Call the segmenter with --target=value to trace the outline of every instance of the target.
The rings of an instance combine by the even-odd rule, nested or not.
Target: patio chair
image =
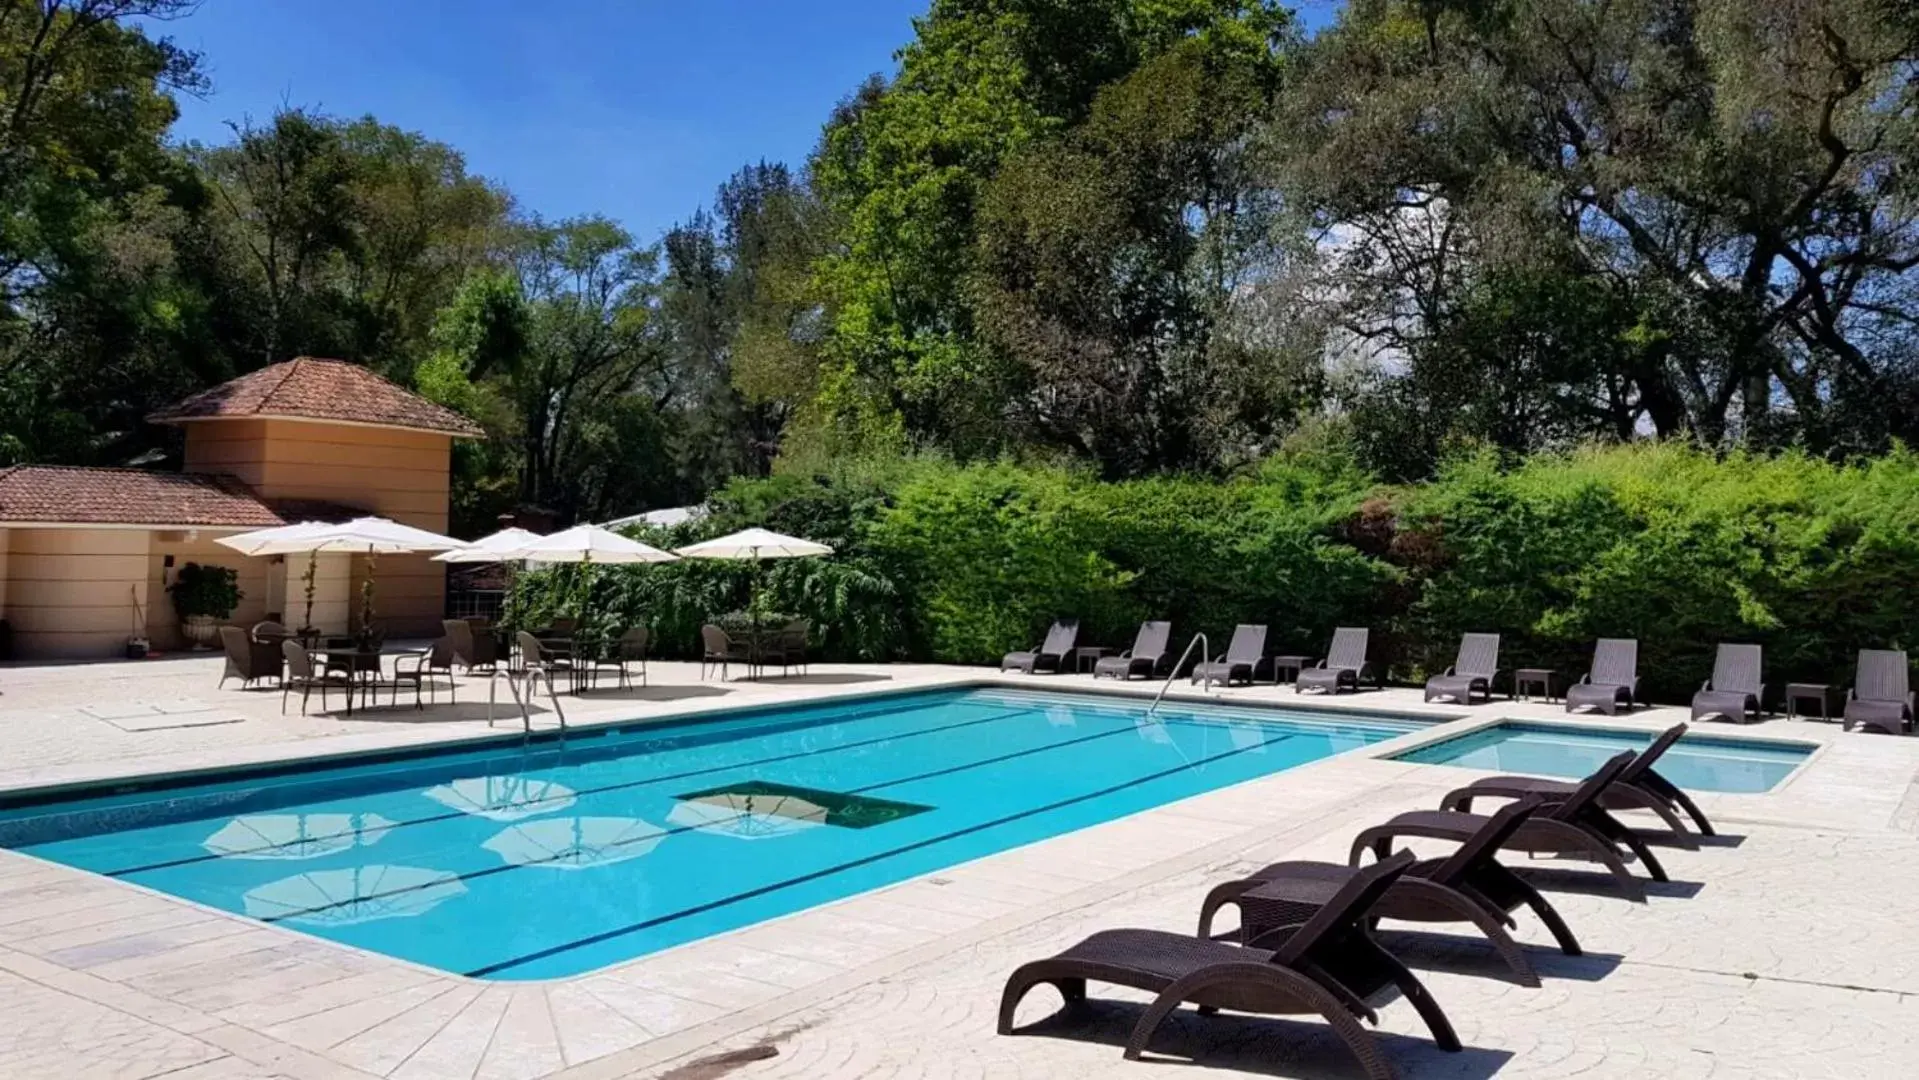
[[[1031,649],[1009,653],[1002,658],[1000,671],[1018,670],[1027,674],[1034,674],[1044,671],[1058,673],[1063,670],[1066,658],[1075,648],[1079,629],[1079,620],[1054,621],[1042,644]]]
[[[1443,673],[1430,677],[1425,686],[1424,701],[1431,703],[1436,700],[1472,705],[1475,692],[1480,695],[1482,702],[1490,702],[1493,684],[1497,676],[1500,634],[1468,633],[1463,635],[1455,663]]]
[[[647,681],[646,654],[650,638],[648,628],[641,626],[628,628],[617,641],[615,659],[618,669],[620,686],[624,688],[630,685],[629,664],[638,664],[640,685],[645,686]]]
[[[1054,956],[1022,965],[1008,978],[999,1007],[998,1032],[1011,1035],[1017,1005],[1036,984],[1051,983],[1071,1006],[1084,1001],[1089,979],[1157,994],[1136,1023],[1124,1051],[1125,1059],[1139,1060],[1158,1027],[1183,1003],[1192,1002],[1205,1014],[1223,1009],[1262,1014],[1320,1014],[1358,1060],[1367,1076],[1384,1080],[1395,1072],[1360,1020],[1378,1021],[1368,1002],[1395,987],[1423,1017],[1439,1049],[1458,1052],[1462,1046],[1442,1010],[1415,975],[1375,941],[1369,928],[1379,902],[1416,861],[1411,853],[1404,852],[1354,874],[1307,922],[1277,929],[1242,946],[1154,929],[1116,929],[1097,933]]]
[[[396,706],[400,686],[409,683],[415,688],[416,709],[423,708],[422,693],[437,704],[437,678],[443,677],[448,690],[450,704],[457,704],[457,685],[454,678],[453,667],[456,661],[456,653],[451,637],[441,637],[422,653],[395,657],[391,683],[391,702]]]
[[[282,715],[286,712],[287,697],[292,689],[300,689],[302,693],[301,715],[306,715],[308,700],[313,690],[319,689],[322,699],[322,712],[328,711],[327,692],[330,687],[338,687],[345,691],[350,711],[354,686],[352,673],[332,668],[317,669],[308,650],[295,640],[287,639],[280,646],[285,664],[285,675],[282,680]]]
[[[225,666],[216,689],[223,687],[227,678],[240,677],[244,689],[250,688],[255,681],[268,678],[282,679],[281,655],[276,645],[262,643],[251,638],[247,632],[236,626],[220,626],[219,633],[225,657]]]
[[[1616,845],[1628,847],[1656,882],[1669,880],[1661,864],[1641,838],[1606,811],[1601,804],[1602,795],[1636,756],[1633,751],[1623,751],[1582,782],[1571,796],[1551,804],[1531,818],[1502,844],[1502,849],[1541,854],[1579,854],[1591,856],[1611,872],[1622,893],[1636,902],[1646,902],[1645,887],[1628,871]],[[1400,813],[1385,823],[1365,829],[1353,841],[1348,862],[1357,865],[1368,846],[1383,857],[1397,838],[1411,836],[1465,843],[1487,824],[1487,816],[1443,809]]]
[[[532,634],[523,630],[516,632],[515,640],[520,656],[520,670],[531,676],[544,676],[547,680],[549,692],[553,692],[553,676],[557,673],[566,673],[571,679],[574,669],[574,657],[570,654],[561,654],[547,648]]]
[[[476,669],[484,668],[491,672],[496,668],[498,661],[498,644],[492,633],[485,631],[476,634],[474,625],[467,620],[449,619],[443,621],[443,635],[450,642],[454,661],[470,673]]]
[[[1541,799],[1530,797],[1502,807],[1450,857],[1420,860],[1389,888],[1373,912],[1375,917],[1425,923],[1471,923],[1488,939],[1522,985],[1540,986],[1537,972],[1506,928],[1513,924],[1510,914],[1522,906],[1530,908],[1552,933],[1565,955],[1580,956],[1582,949],[1558,912],[1538,891],[1494,858],[1498,850],[1541,806]],[[1238,906],[1244,893],[1275,883],[1287,883],[1288,902],[1296,902],[1293,891],[1307,898],[1321,890],[1330,893],[1364,871],[1344,864],[1314,861],[1291,861],[1269,865],[1244,878],[1214,887],[1204,899],[1199,915],[1198,936],[1212,939],[1212,923],[1219,910],[1228,903]],[[1248,921],[1244,907],[1238,939],[1257,935],[1261,927]]]
[[[1910,733],[1914,720],[1914,696],[1909,685],[1909,667],[1907,653],[1899,650],[1861,650],[1858,654],[1855,685],[1849,692],[1844,715],[1844,728],[1849,731],[1856,725],[1890,734]]]
[[[1636,667],[1637,639],[1599,639],[1595,645],[1591,668],[1579,682],[1569,687],[1564,696],[1565,711],[1570,712],[1589,710],[1608,715],[1615,715],[1622,707],[1629,711],[1635,706],[1638,681]]]
[[[1342,627],[1337,629],[1327,655],[1315,666],[1301,671],[1295,681],[1296,694],[1310,689],[1316,692],[1336,693],[1343,688],[1357,690],[1370,665],[1368,660],[1369,630],[1365,628]],[[1376,684],[1383,687],[1383,682],[1376,673]]]
[[[810,623],[803,619],[795,619],[779,630],[763,636],[759,644],[759,664],[764,665],[779,664],[783,677],[790,667],[799,667],[803,675],[806,668]]]
[[[1761,646],[1754,644],[1733,644],[1721,643],[1718,647],[1713,674],[1692,700],[1691,721],[1717,718],[1745,722],[1757,720],[1762,714],[1764,693]]]
[[[278,642],[292,635],[279,620],[269,618],[253,625],[249,631],[249,635],[254,641],[274,646],[276,659],[279,655],[277,650]]]
[[[1269,627],[1258,624],[1241,624],[1236,627],[1225,654],[1221,659],[1196,665],[1190,675],[1190,681],[1216,682],[1230,687],[1236,679],[1249,685],[1254,681],[1257,668],[1264,660],[1265,642]]]
[[[749,643],[735,641],[718,625],[708,624],[701,627],[702,646],[701,679],[705,680],[710,669],[718,668],[722,681],[727,680],[730,663],[740,663],[746,665],[751,675],[754,659]]]
[[[1159,676],[1172,659],[1168,651],[1172,623],[1165,621],[1149,621],[1141,624],[1131,647],[1120,655],[1098,659],[1094,671],[1095,678],[1107,677],[1127,680],[1136,675],[1152,678]]]
[[[1678,846],[1696,850],[1698,842],[1688,833],[1679,815],[1681,810],[1691,817],[1700,835],[1715,836],[1713,827],[1693,800],[1684,791],[1656,771],[1655,766],[1689,728],[1681,722],[1663,732],[1625,768],[1601,794],[1600,805],[1609,810],[1645,809],[1662,818]],[[1448,794],[1441,802],[1442,809],[1472,810],[1473,800],[1480,797],[1520,799],[1535,796],[1554,800],[1569,798],[1577,791],[1581,781],[1520,775],[1503,775],[1479,779]]]

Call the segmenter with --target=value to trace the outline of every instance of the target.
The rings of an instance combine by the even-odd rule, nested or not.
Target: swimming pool
[[[1451,765],[1509,773],[1582,778],[1623,749],[1643,749],[1650,744],[1654,735],[1578,726],[1505,722],[1396,754],[1394,760]],[[1699,791],[1752,793],[1768,791],[1808,757],[1814,747],[1800,743],[1728,739],[1688,734],[1671,747],[1657,763],[1659,773],[1681,788]]]
[[[500,980],[569,976],[1400,735],[1419,723],[1168,704],[1150,721],[1140,700],[992,689],[893,694],[467,747],[161,781],[100,793],[0,801],[0,845],[262,920],[457,973]]]

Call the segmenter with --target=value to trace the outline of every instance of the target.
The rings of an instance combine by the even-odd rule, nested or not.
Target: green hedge
[[[769,563],[762,581],[764,604],[809,617],[821,631],[822,658],[987,663],[1036,639],[1056,614],[1079,614],[1088,640],[1124,644],[1141,618],[1172,618],[1178,643],[1198,629],[1221,641],[1240,620],[1269,623],[1271,649],[1317,652],[1336,624],[1370,625],[1397,678],[1415,681],[1449,662],[1461,631],[1490,628],[1506,635],[1504,666],[1543,664],[1577,676],[1597,636],[1639,637],[1646,690],[1665,700],[1683,700],[1706,674],[1717,640],[1759,641],[1768,647],[1768,679],[1845,680],[1857,647],[1906,646],[1916,636],[1910,599],[1919,583],[1919,458],[1908,452],[1843,466],[1799,456],[1719,458],[1673,445],[1591,449],[1503,468],[1491,455],[1458,458],[1433,482],[1408,489],[1377,486],[1337,451],[1285,455],[1234,481],[1174,477],[1110,484],[1058,467],[908,461],[850,468],[839,474],[736,482],[714,500],[715,515],[697,525],[645,538],[669,546],[755,524],[833,544],[836,557]],[[702,621],[746,606],[753,570],[740,564],[687,562],[660,567],[557,569],[525,576],[509,610],[529,622],[578,609],[610,627],[648,623],[665,655],[691,655]]]

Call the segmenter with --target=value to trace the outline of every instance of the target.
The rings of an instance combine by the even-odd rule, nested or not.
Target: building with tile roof
[[[0,617],[12,627],[15,656],[64,658],[124,655],[128,638],[145,638],[162,650],[183,646],[166,587],[187,561],[228,566],[238,570],[243,599],[228,621],[245,626],[271,615],[299,623],[304,613],[303,559],[249,558],[213,542],[220,536],[298,521],[374,514],[437,532],[446,532],[452,439],[481,437],[473,422],[350,362],[302,357],[239,376],[152,414],[148,420],[183,430],[183,471],[26,465],[0,469]],[[378,564],[381,620],[393,635],[434,630],[444,608],[445,568],[423,556],[387,556]],[[346,631],[365,559],[329,554],[321,557],[312,624],[328,631]]]

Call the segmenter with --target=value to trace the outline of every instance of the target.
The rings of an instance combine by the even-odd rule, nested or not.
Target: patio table
[[[347,692],[347,714],[351,715],[353,708],[353,693],[355,688],[360,689],[364,698],[377,706],[377,690],[382,682],[382,658],[388,656],[416,656],[425,654],[429,649],[393,647],[364,648],[356,646],[326,646],[313,650],[314,654],[324,658],[329,667],[338,666],[348,673],[350,680]],[[418,692],[416,685],[416,705]]]

